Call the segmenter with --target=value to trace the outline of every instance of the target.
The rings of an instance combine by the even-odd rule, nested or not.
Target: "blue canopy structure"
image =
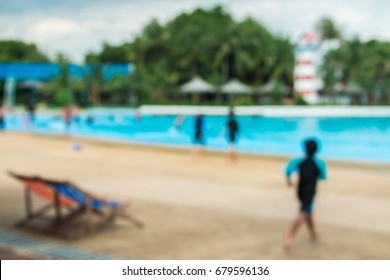
[[[61,65],[54,63],[22,63],[24,62],[12,63],[0,62],[0,80],[4,80],[4,104],[12,107],[17,83],[25,81],[34,82],[45,82],[50,81],[61,75]],[[99,70],[103,76],[104,81],[110,81],[115,75],[124,76],[129,75],[134,71],[134,67],[132,64],[122,63],[116,63],[114,64],[103,64],[99,65]],[[83,78],[94,70],[92,65],[81,66],[76,64],[68,64],[68,72],[70,76],[80,79]]]
[[[0,63],[0,79],[7,79],[12,78],[16,80],[32,80],[47,81],[52,79],[55,77],[60,75],[60,69],[58,65],[53,63]]]
[[[4,80],[12,78],[18,81],[28,80],[43,81],[49,81],[60,75],[61,71],[60,66],[54,63],[0,63],[0,79]],[[101,64],[103,75],[105,80],[110,80],[113,76],[118,75],[124,76],[130,74],[135,70],[133,64],[119,63],[117,64]],[[86,74],[92,70],[92,66],[88,65],[86,66],[82,66],[74,64],[69,64],[68,69],[70,75],[77,78],[83,78]]]
[[[104,72],[103,70],[105,80],[110,80],[114,77],[112,76],[119,75],[124,76],[130,74],[134,71],[134,66],[131,64],[108,64],[104,65]]]

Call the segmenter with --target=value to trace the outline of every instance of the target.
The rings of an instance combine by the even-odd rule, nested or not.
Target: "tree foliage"
[[[252,18],[246,18],[240,21],[236,20],[219,5],[210,9],[197,9],[191,12],[182,13],[171,20],[163,24],[155,20],[150,21],[131,41],[116,45],[103,43],[101,51],[88,53],[85,57],[86,74],[84,80],[78,80],[69,75],[67,66],[70,62],[65,57],[57,57],[56,61],[62,69],[60,76],[46,87],[55,94],[56,103],[67,103],[77,99],[77,93],[82,93],[93,105],[108,101],[113,104],[123,104],[130,100],[131,94],[139,103],[152,102],[174,102],[180,99],[179,86],[198,75],[213,84],[219,86],[233,78],[237,78],[247,84],[256,87],[275,80],[281,85],[293,86],[294,47],[290,39],[273,33],[262,24]],[[366,90],[370,102],[377,104],[390,103],[390,42],[376,40],[364,41],[356,37],[351,39],[345,38],[337,24],[331,18],[325,17],[319,20],[315,27],[320,36],[323,49],[325,53],[321,67],[321,72],[325,92],[330,96],[335,95],[334,86],[341,82],[355,83]],[[0,62],[44,62],[49,61],[48,57],[38,49],[36,45],[14,40],[2,40],[0,44]],[[104,66],[110,63],[132,63],[136,70],[128,76],[117,76],[108,81],[104,80]],[[271,95],[273,103],[280,103],[284,93]],[[251,103],[245,97],[236,102]],[[337,42],[337,44],[326,44],[330,42]]]
[[[156,20],[150,21],[134,39],[131,43],[114,47],[105,44],[101,53],[97,54],[100,60],[106,62],[115,62],[119,60],[135,63],[135,72],[130,80],[130,84],[135,90],[140,100],[156,101],[170,99],[175,100],[179,98],[178,87],[197,75],[216,85],[220,85],[232,78],[237,78],[250,85],[256,86],[264,83],[271,79],[278,79],[291,86],[294,61],[293,46],[288,39],[273,34],[255,20],[248,18],[240,22],[235,21],[220,5],[209,10],[197,9],[189,13],[183,13],[165,24],[161,24]]]
[[[45,62],[49,61],[48,57],[44,53],[39,50],[35,44],[26,43],[21,41],[15,40],[0,40],[0,61],[3,62]]]
[[[331,18],[327,17],[322,17],[317,23],[315,27],[318,33],[319,31],[321,41],[337,40],[341,40],[343,38],[342,33],[339,28],[336,24]]]
[[[339,48],[329,51],[325,57],[323,65],[323,69],[327,69],[324,76],[325,84],[330,80],[333,82],[327,84],[334,84],[338,82],[353,83],[363,88],[367,92],[370,103],[388,103],[390,99],[390,42],[386,42],[375,40],[364,42],[357,38],[354,38],[343,42]]]

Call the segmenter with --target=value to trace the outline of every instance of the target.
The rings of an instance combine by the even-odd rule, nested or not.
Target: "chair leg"
[[[42,217],[45,213],[51,209],[52,209],[53,205],[51,204],[47,204],[34,213],[31,208],[30,211],[26,218],[25,218],[17,223],[16,226],[23,226],[34,220],[34,219]]]
[[[32,198],[30,189],[26,186],[24,191],[25,193],[25,204],[26,216],[27,218],[31,218],[33,216],[32,203]]]
[[[137,227],[141,228],[145,227],[144,226],[143,222],[142,222],[138,219],[131,215],[126,213],[117,213],[116,216],[123,218],[131,222],[137,226]]]
[[[92,231],[94,229],[95,225],[93,219],[93,214],[92,201],[91,197],[88,196],[87,198],[86,205],[86,213],[87,223],[86,228],[87,232]]]
[[[54,200],[55,214],[56,220],[57,222],[61,221],[62,217],[62,214],[60,200],[60,196],[58,192],[56,190],[54,193]]]
[[[131,205],[131,201],[129,200],[128,200],[122,204],[119,208],[115,209],[115,216],[119,217],[124,218],[129,221],[136,225],[137,227],[142,228],[144,227],[144,224],[138,219],[131,215],[127,213],[126,212],[127,208]]]

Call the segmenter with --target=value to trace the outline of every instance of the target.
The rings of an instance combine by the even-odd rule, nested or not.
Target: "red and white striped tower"
[[[298,43],[296,47],[295,54],[294,82],[294,92],[299,95],[302,96],[305,101],[311,104],[316,103],[318,99],[319,79],[317,73],[317,66],[318,48],[319,38],[317,34],[313,32],[311,32],[303,35]]]

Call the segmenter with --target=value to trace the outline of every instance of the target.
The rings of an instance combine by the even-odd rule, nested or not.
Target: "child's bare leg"
[[[289,229],[286,233],[284,237],[284,241],[283,245],[285,250],[289,250],[291,246],[292,241],[294,237],[294,236],[302,223],[305,219],[306,215],[304,212],[300,212],[294,221]]]
[[[203,145],[199,147],[199,157],[204,158],[205,156],[206,151],[204,146]]]
[[[318,237],[317,233],[315,229],[313,218],[311,214],[307,214],[305,220],[309,230],[311,237],[312,241],[317,241]]]
[[[230,161],[230,162],[234,162],[237,158],[235,151],[235,148],[233,144],[230,147],[228,155],[228,157]]]
[[[199,147],[196,145],[194,145],[192,151],[192,159],[194,162],[198,160],[197,159],[199,158]]]

